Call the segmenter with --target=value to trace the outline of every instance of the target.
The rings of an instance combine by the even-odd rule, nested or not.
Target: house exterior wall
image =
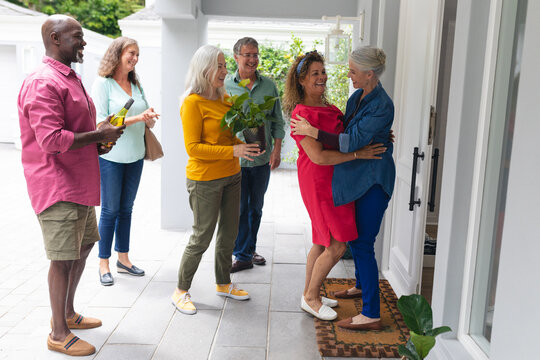
[[[41,27],[47,16],[28,16],[22,15],[20,16],[0,16],[0,44],[5,56],[0,57],[1,74],[8,74],[3,77],[3,91],[8,92],[7,96],[0,97],[0,108],[5,109],[6,116],[0,123],[6,122],[3,133],[0,137],[1,142],[14,143],[20,147],[20,134],[16,104],[16,99],[24,78],[35,69],[40,62],[45,52],[41,36]],[[85,39],[87,43],[84,54],[84,64],[74,64],[74,69],[81,75],[84,86],[89,90],[97,74],[97,69],[102,56],[112,39],[84,28]],[[14,58],[11,50],[15,49]],[[11,49],[9,55],[5,52]],[[14,81],[7,81],[8,77]]]

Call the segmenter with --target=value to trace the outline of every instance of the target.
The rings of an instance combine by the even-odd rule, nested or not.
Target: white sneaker
[[[338,306],[338,300],[326,298],[327,297],[321,297],[321,300],[322,304],[327,306],[331,308]]]
[[[304,296],[302,296],[301,305],[301,309],[319,319],[322,320],[328,321],[333,320],[337,318],[337,313],[328,306],[323,304],[320,308],[318,312],[317,312],[310,307],[307,303],[304,298]]]

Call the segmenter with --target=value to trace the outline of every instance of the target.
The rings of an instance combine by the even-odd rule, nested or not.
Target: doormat
[[[338,318],[333,321],[323,321],[315,318],[316,336],[319,352],[322,356],[331,357],[391,358],[400,358],[398,351],[398,345],[406,343],[409,336],[409,332],[397,307],[397,298],[387,280],[380,280],[381,308],[381,318],[383,325],[383,329],[379,331],[356,331],[342,329],[336,326],[337,321],[354,316],[361,312],[362,306],[362,299],[339,299],[339,305],[334,309],[338,314]],[[321,295],[326,297],[334,298],[332,293],[354,287],[355,279],[327,278],[321,288]]]

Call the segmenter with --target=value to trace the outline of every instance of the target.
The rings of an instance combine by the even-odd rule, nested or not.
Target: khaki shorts
[[[41,226],[47,258],[51,260],[76,260],[80,258],[80,254],[81,246],[92,244],[100,240],[97,224],[95,210],[93,206],[86,206],[70,202],[58,202],[37,215],[39,221]]]

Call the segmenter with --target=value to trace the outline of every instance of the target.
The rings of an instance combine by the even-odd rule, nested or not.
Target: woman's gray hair
[[[185,91],[181,98],[181,104],[185,98],[191,94],[206,95],[212,93],[213,81],[218,70],[218,58],[220,54],[223,54],[222,50],[215,46],[209,45],[204,45],[196,51],[191,60],[185,82]],[[222,87],[217,89],[217,94],[222,100],[226,92],[224,87]]]
[[[372,70],[378,79],[385,70],[386,55],[382,49],[374,47],[364,46],[356,48],[349,56],[349,59],[361,70],[365,71]]]

